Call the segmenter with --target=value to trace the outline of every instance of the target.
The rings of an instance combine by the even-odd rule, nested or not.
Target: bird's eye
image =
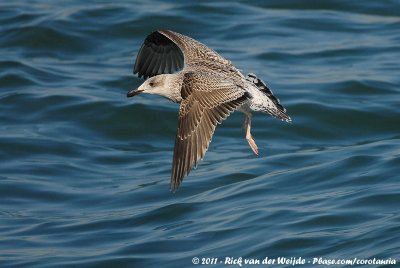
[[[154,82],[150,82],[149,84],[152,88],[154,86]]]

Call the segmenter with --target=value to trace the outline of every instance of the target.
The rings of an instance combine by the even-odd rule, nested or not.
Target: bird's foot
[[[246,132],[246,138],[252,150],[257,157],[258,155],[258,147],[255,142],[255,141],[249,131],[247,134]]]
[[[251,114],[249,113],[245,113],[245,120],[243,126],[246,139],[255,155],[258,156],[258,148],[251,134]]]

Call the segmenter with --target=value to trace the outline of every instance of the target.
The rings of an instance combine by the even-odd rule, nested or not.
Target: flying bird
[[[171,179],[171,191],[175,192],[180,185],[183,179],[204,156],[210,143],[216,127],[234,111],[237,110],[244,113],[244,121],[243,126],[246,139],[254,154],[258,156],[258,148],[251,133],[251,119],[253,111],[261,111],[287,122],[292,122],[286,111],[265,83],[253,74],[243,75],[231,62],[203,44],[187,36],[168,30],[159,30],[151,33],[146,37],[137,55],[133,72],[140,78],[146,79],[140,87],[129,91],[126,97],[132,97],[142,93],[156,94],[180,104],[178,125],[173,156]]]

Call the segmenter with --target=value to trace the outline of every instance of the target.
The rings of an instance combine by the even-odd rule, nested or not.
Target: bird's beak
[[[143,92],[145,90],[139,89],[132,89],[134,90],[130,90],[127,94],[127,97],[132,97],[139,94]]]

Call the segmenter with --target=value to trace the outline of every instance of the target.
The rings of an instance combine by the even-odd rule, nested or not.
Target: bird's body
[[[134,73],[138,73],[139,77],[149,78],[137,89],[128,92],[128,97],[134,96],[140,93],[147,93],[160,95],[180,104],[178,127],[175,143],[171,181],[171,188],[174,192],[179,186],[183,179],[202,158],[207,150],[216,126],[229,116],[235,109],[245,113],[244,128],[246,138],[253,152],[258,156],[258,149],[250,132],[251,126],[251,111],[258,111],[265,112],[282,120],[290,122],[290,118],[283,107],[265,84],[253,74],[244,75],[227,60],[211,49],[192,38],[167,30],[160,30],[152,33],[146,38],[138,54],[134,68]]]

